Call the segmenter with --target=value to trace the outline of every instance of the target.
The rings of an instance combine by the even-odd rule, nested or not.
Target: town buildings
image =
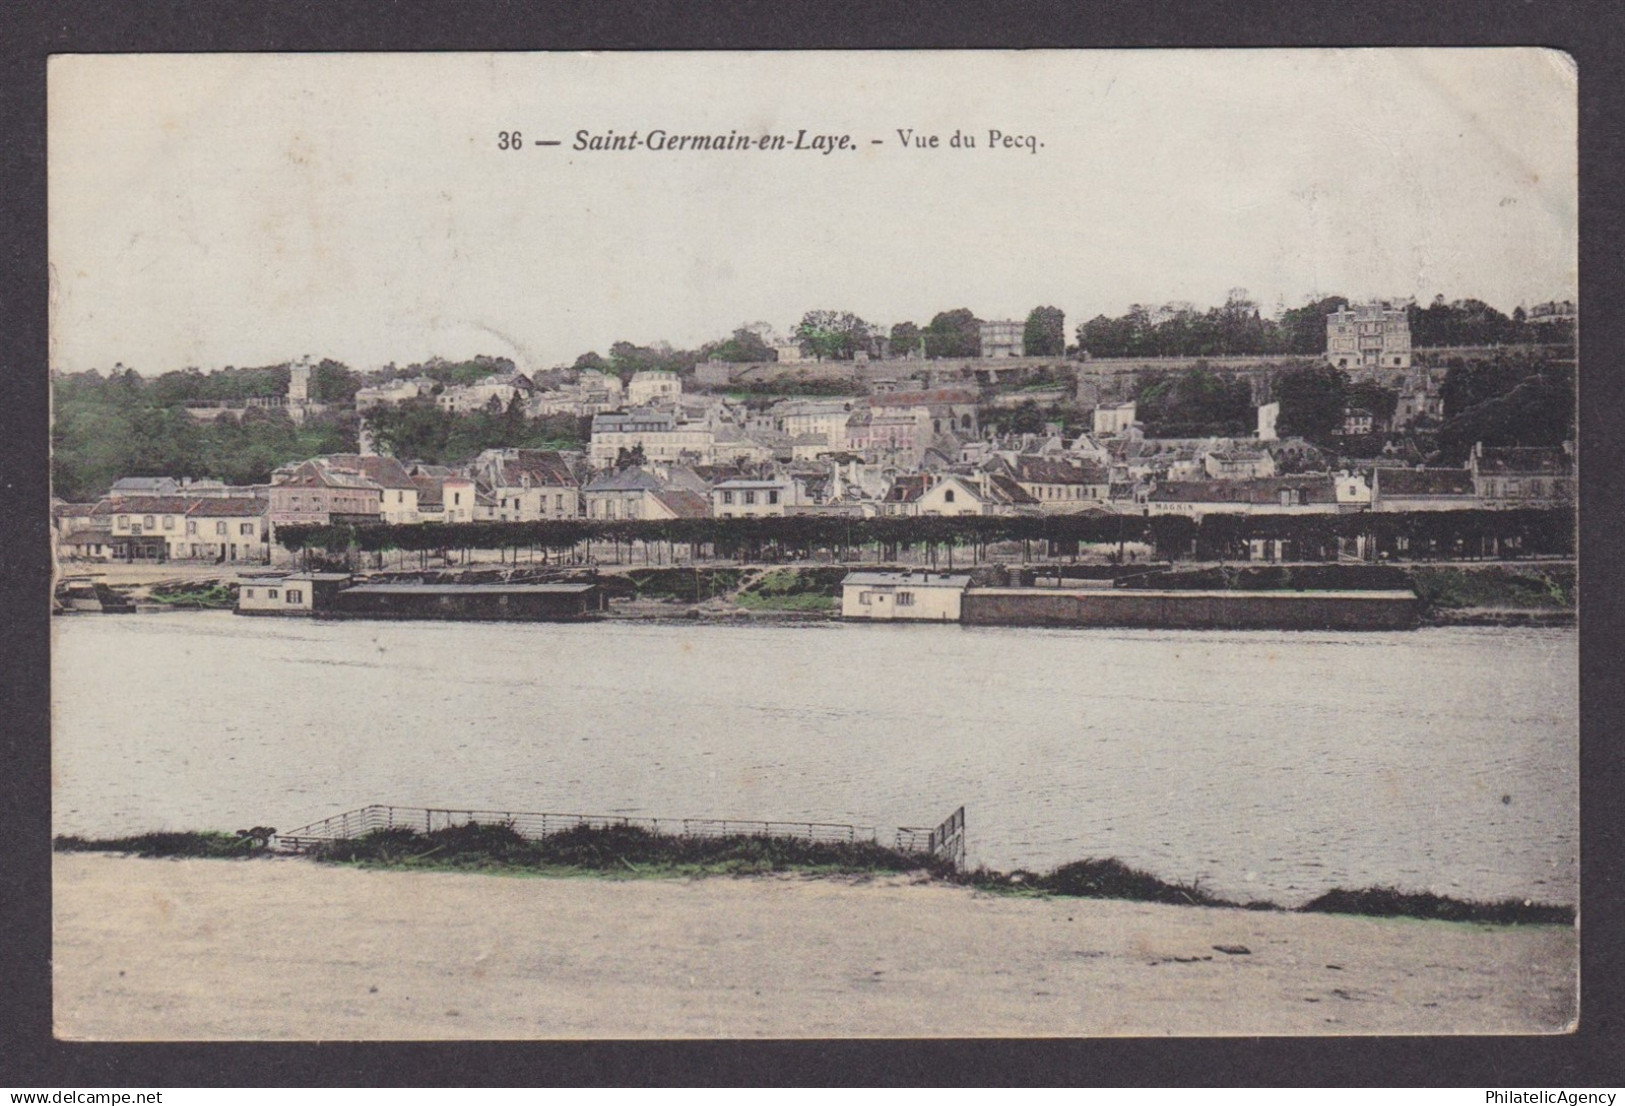
[[[490,409],[505,410],[517,399],[525,402],[536,392],[535,386],[525,374],[516,371],[490,375],[471,384],[447,387],[436,398],[437,405],[446,411],[461,414]]]

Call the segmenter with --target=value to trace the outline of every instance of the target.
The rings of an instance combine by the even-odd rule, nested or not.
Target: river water
[[[1296,904],[1332,887],[1390,886],[1477,898],[1521,897],[1574,904],[1578,894],[1578,636],[1573,629],[1439,628],[1372,634],[615,622],[582,625],[346,622],[252,619],[214,612],[54,619],[53,698],[54,830],[105,836],[158,829],[289,828],[368,803],[464,808],[851,822],[881,828],[933,824],[964,803],[972,864],[1039,870],[1075,859],[1107,856],[1233,897]]]

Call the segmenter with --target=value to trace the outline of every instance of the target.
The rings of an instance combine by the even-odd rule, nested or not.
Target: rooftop
[[[906,571],[902,572],[851,572],[842,580],[843,586],[900,586],[946,588],[962,590],[970,585],[971,577],[967,575]]]

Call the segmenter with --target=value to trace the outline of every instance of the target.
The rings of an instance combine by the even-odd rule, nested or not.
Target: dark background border
[[[0,1085],[20,1088],[309,1085],[355,1086],[728,1085],[1478,1086],[1499,1088],[1614,1085],[1625,1083],[1625,1041],[1620,1014],[1622,826],[1625,786],[1618,723],[1625,701],[1620,629],[1621,445],[1609,432],[1621,426],[1620,253],[1622,8],[1604,2],[1311,3],[1277,0],[1246,8],[1200,3],[827,4],[813,8],[754,1],[707,7],[605,0],[545,7],[506,0],[248,3],[153,0],[137,5],[67,2],[0,9],[0,140],[7,156],[0,163],[0,413],[0,747]],[[57,1042],[50,1037],[48,377],[44,62],[54,52],[997,48],[1542,44],[1568,50],[1580,66],[1582,361],[1581,371],[1582,741],[1582,1013],[1579,1032],[1563,1037],[827,1042],[86,1045]]]

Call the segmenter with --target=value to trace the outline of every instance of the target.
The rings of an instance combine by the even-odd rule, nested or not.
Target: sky
[[[1502,310],[1577,294],[1576,74],[1565,54],[1535,49],[650,54],[55,56],[48,79],[52,368],[70,372],[122,363],[145,374],[332,357],[358,369],[480,354],[512,357],[522,369],[542,369],[621,340],[692,347],[759,320],[788,332],[808,309],[848,310],[884,327],[964,306],[983,318],[1021,318],[1041,303],[1065,310],[1069,337],[1086,318],[1177,300],[1211,307],[1241,287],[1269,313],[1319,294],[1485,300]],[[651,131],[683,134],[849,136],[850,149],[653,150]],[[641,136],[637,150],[575,150],[577,132]],[[936,149],[903,145],[899,131],[939,137]],[[1024,140],[989,149],[990,129]]]

